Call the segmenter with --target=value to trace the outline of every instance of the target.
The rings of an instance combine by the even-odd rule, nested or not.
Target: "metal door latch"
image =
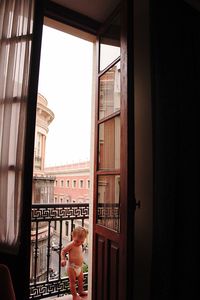
[[[135,210],[137,208],[141,208],[141,201],[140,200],[136,201],[138,200],[135,200]]]

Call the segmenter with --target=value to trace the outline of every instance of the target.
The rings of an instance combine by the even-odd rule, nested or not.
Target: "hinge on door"
[[[139,199],[138,202],[135,198],[135,210],[137,208],[141,208],[141,201]]]

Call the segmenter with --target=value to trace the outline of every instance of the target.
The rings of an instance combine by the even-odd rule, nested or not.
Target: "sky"
[[[46,149],[45,166],[52,166],[89,160],[90,154],[90,141],[91,113],[92,71],[93,47],[92,43],[73,36],[49,27],[44,25],[43,32],[38,92],[48,100],[48,108],[54,112],[55,118],[49,126],[49,130],[46,142]]]

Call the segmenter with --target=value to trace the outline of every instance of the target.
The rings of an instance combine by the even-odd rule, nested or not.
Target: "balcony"
[[[29,299],[53,299],[64,296],[66,294],[70,294],[69,284],[69,280],[64,268],[61,268],[60,263],[60,251],[64,245],[71,240],[71,232],[76,225],[80,225],[88,228],[89,220],[89,203],[75,203],[71,204],[65,203],[67,204],[32,204],[32,213],[31,245],[30,277],[30,294]],[[88,290],[88,282],[87,261],[88,249],[87,242],[84,248],[85,254],[84,290]]]

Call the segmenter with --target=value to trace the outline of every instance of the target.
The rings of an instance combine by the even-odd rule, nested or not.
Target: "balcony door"
[[[128,178],[132,178],[133,166],[133,155],[128,157],[128,151],[132,152],[133,143],[128,143],[128,129],[132,138],[129,142],[133,140],[133,133],[132,118],[129,117],[131,110],[128,106],[128,84],[129,73],[127,55],[127,10],[126,3],[131,1],[122,1],[124,7],[116,11],[107,23],[102,26],[98,38],[98,64],[96,106],[96,119],[94,179],[94,224],[93,235],[94,239],[93,258],[93,300],[128,299],[130,283],[132,279],[132,273],[127,271],[127,267],[131,268],[133,259],[129,261],[129,256],[132,257],[133,234],[127,234],[129,227],[133,233],[134,200],[133,196],[134,188],[133,182],[128,185]],[[27,299],[29,295],[29,259],[28,255],[30,247],[32,179],[35,121],[38,78],[42,30],[45,1],[34,0],[35,8],[33,27],[33,42],[30,61],[30,71],[27,97],[26,132],[24,140],[24,152],[22,194],[22,210],[19,225],[21,227],[20,246],[17,256],[5,258],[15,280],[16,294],[18,299]],[[24,279],[17,275],[20,269],[24,275]],[[130,100],[131,94],[132,87],[129,92]],[[11,165],[11,171],[15,168]],[[50,13],[55,14],[56,10]]]
[[[133,139],[133,127],[128,117],[128,102],[127,89],[128,85],[127,80],[128,73],[127,64],[127,54],[126,31],[126,24],[127,20],[125,7],[119,7],[103,26],[99,32],[97,46],[97,55],[98,61],[96,103],[95,135],[94,196],[93,237],[93,271],[92,282],[93,290],[92,299],[98,300],[123,299],[127,299],[130,295],[129,290],[130,280],[127,268],[131,268],[132,260],[130,260],[128,265],[128,256],[133,245],[133,233],[134,199],[134,181],[131,183],[131,189],[128,185],[128,176],[133,170],[133,162],[132,157],[128,158],[128,147],[131,151],[131,144],[128,145],[128,126]],[[127,236],[128,228],[131,228],[131,234]]]

